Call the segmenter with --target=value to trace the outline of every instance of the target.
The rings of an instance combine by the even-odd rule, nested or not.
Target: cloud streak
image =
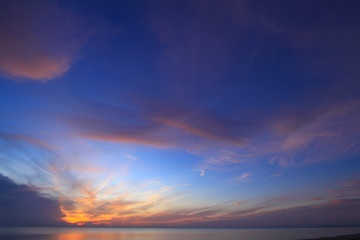
[[[358,192],[357,181],[347,182],[343,185],[345,192],[340,189],[330,192],[331,196],[323,199],[315,198],[309,203],[290,195],[279,196],[266,199],[260,202],[244,201],[232,203],[222,203],[215,205],[207,204],[202,207],[181,207],[171,205],[176,199],[181,200],[181,194],[175,191],[173,187],[164,185],[160,182],[148,181],[142,181],[134,182],[118,175],[112,175],[108,172],[98,171],[91,171],[91,176],[84,174],[78,170],[80,163],[69,162],[66,167],[58,154],[52,154],[57,157],[57,161],[49,161],[45,164],[36,164],[42,161],[39,154],[30,162],[24,163],[37,169],[37,174],[22,176],[27,179],[26,183],[31,191],[35,191],[48,201],[58,203],[54,208],[60,215],[63,223],[90,226],[137,226],[141,227],[162,226],[204,227],[221,226],[231,227],[272,226],[290,226],[313,225],[321,222],[324,218],[318,218],[310,223],[305,220],[315,212],[333,219],[328,224],[350,223],[358,219],[359,200],[353,195],[339,197],[335,194],[352,193]],[[26,141],[31,137],[21,137],[9,135],[2,140],[9,143],[7,148],[9,152],[25,153],[27,143],[36,148],[41,148],[45,152],[57,151],[52,149],[48,149],[37,141]],[[18,167],[17,162],[20,155],[11,155],[11,161],[3,156],[1,162],[9,164],[6,172],[9,177],[14,177],[11,168],[11,164]],[[245,173],[238,178],[239,182],[245,179],[250,175]],[[335,218],[329,213],[335,211],[339,218]],[[41,183],[32,179],[41,178]],[[269,219],[278,219],[270,222]],[[85,166],[89,168],[89,163]],[[345,221],[345,217],[350,218]],[[54,218],[58,221],[59,217]]]
[[[323,161],[334,160],[355,154],[359,151],[359,140],[360,130],[357,123],[360,119],[359,111],[360,107],[359,100],[354,100],[314,109],[305,117],[301,112],[288,115],[284,112],[264,117],[261,122],[253,123],[250,129],[248,123],[232,119],[213,119],[210,114],[202,113],[193,114],[194,109],[182,107],[180,111],[172,112],[170,107],[158,105],[154,106],[150,104],[137,107],[135,111],[122,110],[116,107],[109,112],[103,108],[92,108],[100,118],[91,115],[75,116],[61,116],[63,120],[73,126],[76,134],[89,140],[108,141],[130,144],[146,145],[159,148],[173,148],[182,149],[196,155],[203,156],[208,165],[229,164],[241,164],[248,161],[259,161],[265,158],[270,159],[268,163],[282,167],[294,165],[311,164]],[[120,117],[113,117],[115,111]]]
[[[350,225],[359,220],[360,203],[359,199],[347,200],[341,200],[331,201],[314,206],[303,206],[270,211],[255,212],[242,217],[231,217],[231,219],[226,219],[226,217],[217,220],[192,224],[193,227],[254,227],[258,226],[267,227],[287,227],[304,226],[302,227],[325,225],[329,226]]]

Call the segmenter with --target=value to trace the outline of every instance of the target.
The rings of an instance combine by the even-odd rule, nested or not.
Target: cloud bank
[[[61,213],[58,201],[56,200],[41,196],[38,192],[33,190],[25,185],[20,185],[16,184],[8,178],[0,174],[0,190],[1,188],[0,199],[1,206],[0,213],[0,226],[59,226],[64,224],[61,220],[63,214]]]

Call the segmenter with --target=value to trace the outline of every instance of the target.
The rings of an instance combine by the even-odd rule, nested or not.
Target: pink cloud
[[[235,183],[236,182],[245,182],[248,177],[252,175],[249,173],[244,173],[244,174],[238,177],[236,177],[230,180]]]
[[[151,146],[159,148],[167,148],[171,146],[168,143],[167,145],[165,141],[159,141],[154,138],[152,140],[151,138],[147,139],[143,137],[137,136],[139,137],[119,133],[119,134],[115,135],[111,134],[106,134],[100,133],[102,134],[80,134],[79,136],[87,139],[101,141],[115,142],[127,144],[135,144]]]
[[[243,201],[245,202],[237,202],[233,204],[235,205],[243,205],[249,202],[247,201]]]
[[[294,164],[298,156],[302,155],[302,163],[313,163],[325,160],[332,160],[340,158],[346,155],[350,155],[358,151],[358,140],[354,141],[360,133],[360,129],[357,123],[360,119],[359,111],[360,105],[359,100],[339,104],[335,106],[328,106],[327,109],[318,109],[311,120],[305,122],[294,130],[289,132],[283,137],[276,141],[274,145],[264,150],[269,152],[274,151],[274,156],[269,163],[276,163],[282,166],[286,166]]]
[[[352,181],[344,183],[344,186],[356,186],[360,185],[360,180],[355,180],[353,181]]]
[[[331,190],[327,190],[327,192],[332,193],[344,193],[353,192],[360,191],[360,187],[356,188],[351,188],[343,189]]]
[[[80,48],[89,34],[80,30],[80,20],[65,12],[52,1],[20,1],[14,2],[8,1],[0,5],[4,11],[0,18],[0,30],[2,34],[0,41],[2,47],[0,57],[0,70],[5,77],[18,81],[31,80],[46,82],[54,78],[59,77],[68,71]]]
[[[315,201],[319,201],[323,199],[316,197],[312,198],[311,200]]]
[[[222,141],[238,145],[241,143],[241,140],[231,139],[231,137],[229,136],[223,136],[220,134],[213,133],[211,132],[195,126],[190,126],[192,125],[183,122],[171,119],[159,118],[158,117],[157,121],[165,125],[173,127],[179,129],[183,130],[184,132],[199,136],[204,138],[209,139],[216,141]],[[202,125],[209,125],[213,128],[220,128],[220,126],[216,126],[212,121],[211,123],[211,119],[201,119],[202,121]]]

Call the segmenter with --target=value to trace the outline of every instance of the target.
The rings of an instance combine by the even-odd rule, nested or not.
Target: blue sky
[[[348,225],[358,224],[360,213],[360,155],[359,36],[358,1],[283,1],[279,2],[257,1],[100,1],[1,1],[0,36],[0,163],[1,185],[0,205],[9,209],[0,216],[10,219],[0,225],[102,226],[239,227]],[[26,203],[31,208],[42,212],[42,218],[35,223],[31,221],[32,211],[22,220],[15,219],[23,210],[19,205],[27,195],[40,200]],[[46,203],[47,208],[41,209],[40,203]]]

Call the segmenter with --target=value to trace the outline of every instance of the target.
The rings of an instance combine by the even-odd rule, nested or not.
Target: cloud
[[[333,190],[329,190],[326,192],[333,193],[345,193],[354,192],[358,192],[360,191],[360,187],[356,188],[352,188],[342,189]]]
[[[199,227],[297,227],[301,226],[305,227],[322,226],[337,226],[356,225],[360,220],[359,211],[360,213],[360,200],[358,199],[345,200],[341,199],[330,201],[313,206],[304,206],[268,211],[258,211],[255,209],[240,217],[236,217],[232,215],[227,220],[225,215],[218,219],[213,221],[194,223],[184,226]]]
[[[145,145],[162,148],[182,148],[188,151],[195,151],[202,148],[205,145],[226,145],[237,146],[242,144],[244,137],[226,126],[234,126],[246,131],[244,127],[230,119],[212,116],[211,113],[202,112],[189,106],[174,105],[163,103],[159,104],[154,99],[149,99],[137,105],[125,102],[122,104],[130,106],[120,108],[114,105],[103,104],[85,101],[81,104],[84,114],[59,116],[60,119],[74,128],[74,133],[81,137],[94,140],[117,142],[121,143]]]
[[[238,177],[232,179],[232,181],[236,181],[234,182],[239,181],[246,181],[244,180],[250,176],[250,173],[244,173],[244,174]]]
[[[150,217],[166,210],[172,200],[180,195],[175,191],[173,186],[168,186],[152,179],[136,180],[130,180],[117,169],[99,169],[88,159],[82,163],[81,155],[77,154],[75,159],[64,159],[72,154],[64,156],[58,148],[52,149],[51,145],[39,144],[43,142],[29,136],[16,134],[2,133],[0,137],[0,149],[4,150],[0,157],[1,167],[0,172],[18,184],[25,186],[44,198],[57,202],[56,210],[62,214],[56,221],[71,224],[92,226],[101,224],[110,225],[126,221],[129,225],[137,225],[131,219],[143,217]]]
[[[247,201],[243,201],[245,202],[237,202],[233,204],[238,206],[239,205],[243,205],[249,202]]]
[[[75,127],[77,132],[75,134],[81,137],[92,140],[115,142],[130,144],[137,144],[163,148],[164,147],[170,147],[172,139],[166,136],[168,134],[162,134],[160,125],[140,116],[137,116],[136,113],[133,113],[135,123],[127,120],[118,119],[116,120],[111,119],[111,116],[106,115],[102,115],[103,118],[86,116],[63,116],[60,118],[71,124]]]
[[[137,225],[132,219],[141,217],[145,218],[166,210],[166,206],[172,199],[177,197],[177,193],[173,191],[174,187],[165,185],[157,181],[148,180],[136,181],[128,180],[124,177],[120,177],[117,171],[114,173],[108,172],[92,173],[90,177],[82,174],[75,169],[70,164],[68,168],[58,168],[63,165],[61,163],[57,165],[52,165],[49,170],[52,181],[53,192],[59,202],[61,211],[64,216],[62,220],[71,224],[91,226],[104,224],[113,226],[124,222],[133,226]],[[38,188],[38,191],[47,191],[43,188]]]
[[[345,156],[350,156],[359,151],[358,138],[360,133],[360,129],[357,123],[360,119],[360,103],[358,99],[354,101],[346,102],[332,106],[327,107],[328,109],[324,111],[320,110],[313,118],[311,121],[307,121],[304,125],[291,132],[284,138],[278,142],[278,146],[273,149],[280,153],[274,156],[271,161],[272,163],[276,162],[280,165],[286,166],[287,165],[292,164],[300,158],[304,159],[301,163],[313,163],[321,161],[339,159]]]
[[[52,199],[42,196],[37,192],[25,185],[20,185],[16,184],[8,178],[0,174],[0,202],[1,206],[0,215],[0,226],[59,226],[64,225],[61,220],[63,216],[60,210],[58,201],[56,199]]]
[[[299,91],[295,90],[293,95],[302,94],[296,97],[296,103],[286,92],[291,91],[290,87],[283,91],[270,87],[283,85],[285,81],[273,82],[276,80],[265,77],[273,96],[288,96],[282,100],[282,106],[274,104],[265,110],[275,114],[261,114],[253,112],[238,115],[236,111],[231,112],[232,116],[228,120],[224,110],[218,114],[222,120],[219,129],[206,126],[213,119],[204,117],[203,121],[197,121],[194,116],[187,117],[179,116],[159,116],[160,122],[183,130],[187,133],[221,142],[227,142],[226,150],[242,154],[244,158],[253,160],[270,159],[270,163],[282,167],[300,164],[309,164],[328,160],[341,159],[358,151],[359,145],[356,137],[359,133],[358,125],[359,117],[358,88],[359,70],[359,38],[354,23],[359,19],[356,14],[345,11],[334,11],[334,9],[348,9],[353,3],[342,4],[334,3],[322,6],[311,3],[303,5],[292,2],[285,4],[269,4],[265,1],[261,2],[262,8],[257,8],[248,1],[230,1],[219,5],[215,0],[205,4],[201,2],[185,4],[181,12],[171,4],[166,4],[160,8],[155,5],[151,21],[154,33],[164,48],[162,66],[166,66],[165,75],[173,80],[167,89],[178,89],[171,94],[177,95],[184,102],[191,98],[191,104],[203,103],[204,99],[211,99],[212,107],[204,106],[215,109],[219,101],[225,110],[230,103],[233,109],[247,108],[242,105],[241,97],[236,98],[237,104],[225,97],[232,94],[231,89],[226,88],[227,79],[231,75],[222,72],[225,68],[231,72],[231,68],[220,67],[224,64],[230,66],[231,53],[237,54],[232,58],[238,66],[248,65],[267,54],[261,51],[261,44],[249,44],[252,40],[246,39],[248,31],[262,39],[275,48],[280,48],[270,40],[282,41],[280,54],[284,51],[296,56],[294,72],[307,72],[304,76],[292,83],[301,86]],[[241,89],[248,89],[247,77],[236,72],[237,77],[230,86],[237,89],[236,94],[241,95]],[[209,164],[233,163],[220,154],[208,161]],[[285,78],[297,79],[297,76],[291,74]],[[288,105],[289,109],[284,111],[278,110]],[[314,24],[307,24],[310,19],[314,19]],[[242,102],[251,104],[248,98]],[[284,69],[273,69],[273,73]],[[251,106],[257,107],[265,103]],[[248,117],[251,121],[243,121]],[[265,86],[262,81],[259,85]],[[242,84],[236,85],[237,81]]]
[[[342,185],[347,186],[349,187],[350,185],[350,187],[355,186],[356,186],[360,185],[360,178],[359,180],[355,180],[347,182],[346,182]]]
[[[60,116],[63,121],[71,126],[75,135],[92,140],[116,142],[130,144],[145,145],[160,148],[173,148],[182,149],[203,158],[207,169],[212,166],[242,164],[268,159],[268,163],[282,167],[294,165],[312,164],[317,162],[335,160],[350,156],[359,152],[359,138],[360,130],[357,123],[360,119],[359,111],[360,107],[360,100],[346,101],[333,104],[328,103],[321,107],[309,107],[308,112],[301,111],[285,110],[274,112],[273,114],[261,116],[261,121],[256,120],[250,125],[247,121],[226,116],[213,116],[216,114],[184,105],[171,107],[166,104],[154,104],[151,99],[145,103],[137,105],[131,105],[126,109],[104,104],[83,103],[82,109],[92,109],[80,115]]]
[[[78,51],[90,33],[80,29],[81,23],[79,19],[66,12],[57,5],[55,1],[26,1],[18,0],[16,1],[2,1],[0,7],[3,10],[0,18],[0,30],[2,33],[0,40],[1,51],[0,58],[0,70],[5,77],[18,81],[30,80],[46,82],[54,78],[59,77],[68,71],[72,63],[77,56]]]
[[[319,201],[323,199],[322,198],[314,197],[315,198],[311,198],[311,200],[315,201]]]
[[[356,197],[358,196],[360,192],[360,188],[358,180],[354,180],[352,181],[346,182],[340,185],[338,188],[334,189],[327,190],[326,192],[332,195],[337,198],[351,198]]]
[[[201,116],[196,116],[188,114],[188,116],[182,116],[181,115],[182,119],[166,118],[157,118],[155,121],[174,128],[182,130],[186,133],[190,134],[207,139],[223,142],[227,142],[234,145],[239,145],[243,142],[240,138],[236,139],[228,130],[229,129],[224,128],[225,121],[222,122],[218,120],[211,119],[211,117]]]
[[[323,222],[331,224],[344,223],[354,223],[359,219],[354,214],[359,207],[359,201],[355,199],[347,199],[335,198],[329,201],[309,206],[294,207],[294,204],[305,204],[300,201],[293,201],[295,197],[287,195],[270,198],[259,203],[248,201],[237,202],[230,205],[225,203],[212,206],[206,206],[198,208],[185,208],[171,206],[175,199],[179,199],[179,194],[170,186],[164,186],[161,182],[147,181],[134,182],[129,180],[115,178],[119,175],[114,175],[101,171],[91,172],[91,177],[78,171],[80,162],[75,164],[71,161],[66,165],[59,155],[53,154],[57,161],[49,161],[45,164],[39,164],[44,156],[40,154],[24,160],[24,164],[35,169],[37,174],[26,171],[25,183],[31,187],[25,187],[40,196],[46,197],[44,201],[57,202],[54,206],[57,210],[52,210],[60,214],[53,218],[57,221],[61,219],[66,223],[90,226],[106,225],[111,226],[145,226],[149,227],[155,224],[163,226],[186,226],[193,227],[198,226],[209,227],[216,226],[220,227],[263,226],[315,226],[319,223]],[[8,135],[2,138],[2,145],[6,143],[7,155],[2,155],[3,170],[11,171],[7,163],[11,162],[17,168],[20,155],[31,155],[26,145],[30,144],[34,147],[31,152],[36,152],[34,148],[46,148],[41,151],[47,151],[47,159],[50,152],[57,149],[47,149],[45,145],[33,140],[29,141],[30,137],[21,137]],[[323,217],[316,217],[316,221],[306,222],[307,218],[312,216],[310,211]],[[239,182],[246,179],[250,173],[245,173],[238,177]],[[327,211],[334,211],[341,217],[337,218]],[[242,206],[240,210],[232,210],[236,206]],[[33,180],[40,179],[42,183]],[[8,177],[15,177],[12,173]],[[353,189],[357,185],[348,187]],[[91,167],[88,162],[86,167]],[[345,221],[345,216],[350,216]],[[349,209],[355,211],[350,213]],[[277,219],[271,222],[270,219]],[[284,203],[289,203],[286,207]],[[19,155],[10,155],[15,153]]]

